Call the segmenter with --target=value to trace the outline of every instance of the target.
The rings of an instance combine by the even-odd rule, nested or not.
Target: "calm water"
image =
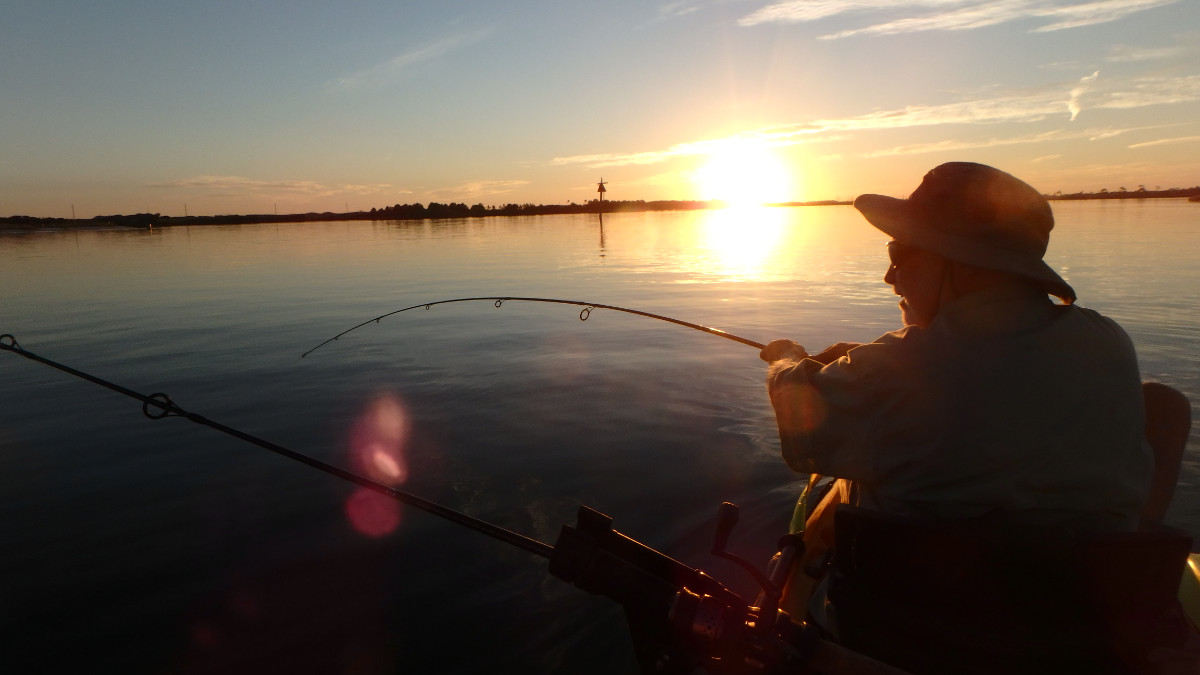
[[[404,313],[360,329],[300,360],[299,354],[356,323],[401,307],[455,297],[499,295],[568,298],[629,307],[720,328],[760,342],[789,336],[814,349],[839,340],[869,340],[899,324],[894,295],[882,283],[885,239],[848,207],[812,207],[752,213],[708,212],[612,215],[606,218],[556,217],[410,222],[368,222],[0,234],[0,333],[13,333],[25,348],[146,393],[165,391],[184,408],[333,463],[401,481],[401,488],[551,544],[582,503],[614,515],[617,528],[749,593],[745,575],[707,556],[713,513],[723,499],[743,505],[743,519],[731,547],[760,562],[784,526],[799,483],[782,464],[756,349],[661,322],[597,309],[582,323],[576,307],[526,303],[460,303]],[[294,672],[629,672],[634,668],[620,609],[547,576],[545,560],[415,510],[358,509],[354,486],[180,419],[146,421],[136,402],[10,354],[0,354],[0,672],[230,672],[290,670]],[[1086,305],[1121,321],[1139,347],[1144,375],[1200,398],[1198,205],[1172,200],[1057,204],[1058,223],[1048,260],[1067,275]],[[1200,437],[1194,430],[1170,521],[1200,536]],[[364,419],[381,422],[386,453],[359,454]]]

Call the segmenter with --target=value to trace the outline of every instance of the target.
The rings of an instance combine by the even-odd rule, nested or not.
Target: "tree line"
[[[552,205],[512,203],[488,206],[479,203],[469,206],[464,203],[397,204],[368,210],[342,213],[326,212],[321,213],[190,216],[172,216],[153,213],[120,214],[96,216],[90,219],[44,218],[20,215],[0,218],[0,224],[10,227],[30,229],[45,227],[63,228],[116,226],[120,227],[143,228],[184,225],[208,225],[358,220],[414,220],[468,218],[498,216],[519,216],[708,209],[724,205],[714,201],[648,201],[644,200],[608,201],[591,200],[581,204],[573,203]]]
[[[0,226],[18,229],[89,227],[111,226],[141,228],[181,225],[208,225],[358,220],[413,220],[471,218],[497,216],[520,216],[712,209],[726,206],[720,200],[675,200],[589,200],[583,203],[552,204],[512,203],[493,205],[438,202],[403,204],[372,208],[368,211],[285,214],[216,215],[210,216],[169,216],[158,213],[119,214],[96,216],[90,219],[46,218],[19,215],[0,218]],[[1143,185],[1134,190],[1121,187],[1114,191],[1084,192],[1065,194],[1060,192],[1044,195],[1051,200],[1175,198],[1200,199],[1200,186],[1188,188],[1148,189]],[[825,200],[809,202],[785,202],[777,206],[850,204],[844,201]]]
[[[1190,198],[1200,195],[1200,186],[1188,188],[1173,188],[1163,189],[1159,187],[1149,191],[1144,185],[1139,185],[1136,190],[1130,190],[1123,185],[1113,192],[1104,187],[1097,192],[1082,192],[1065,194],[1060,191],[1045,196],[1051,200],[1079,200],[1102,199],[1123,199],[1170,198]]]

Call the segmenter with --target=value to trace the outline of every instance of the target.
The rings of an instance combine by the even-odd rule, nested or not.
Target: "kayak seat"
[[[1141,515],[1145,520],[1161,521],[1165,516],[1174,493],[1192,424],[1191,415],[1191,403],[1181,391],[1161,383],[1144,382],[1142,386],[1145,414],[1145,436],[1154,451],[1154,468],[1149,497]]]
[[[843,504],[835,514],[836,541],[828,581],[825,612],[837,640],[847,647],[914,673],[1158,673],[1161,651],[1179,649],[1195,638],[1176,595],[1192,541],[1185,531],[1149,523],[1144,531],[1074,537],[986,532],[878,512]]]

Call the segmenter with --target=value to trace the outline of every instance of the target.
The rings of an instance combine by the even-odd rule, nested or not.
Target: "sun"
[[[775,148],[761,141],[753,139],[729,139],[718,142],[710,153],[707,160],[695,171],[692,177],[696,189],[703,199],[723,201],[733,207],[761,206],[762,204],[788,201],[794,190],[789,169]]]

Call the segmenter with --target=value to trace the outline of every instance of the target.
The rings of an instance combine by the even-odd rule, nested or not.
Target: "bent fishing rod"
[[[182,409],[163,392],[147,395],[25,350],[11,334],[1,334],[0,351],[8,351],[140,401],[144,415],[152,420],[176,416],[221,432],[548,559],[550,574],[587,592],[614,600],[624,607],[641,672],[689,674],[701,669],[705,672],[768,675],[796,672],[807,662],[819,663],[821,656],[811,645],[827,645],[806,624],[794,624],[779,608],[781,587],[743,558],[726,551],[726,542],[738,518],[736,505],[725,503],[720,507],[712,554],[738,563],[758,581],[763,589],[761,606],[750,606],[741,596],[697,568],[690,567],[612,528],[613,519],[584,505],[579,508],[576,526],[564,525],[554,546],[478,519]],[[795,538],[785,545],[803,552],[802,542]]]
[[[155,420],[167,417],[181,417],[191,422],[208,427],[337,477],[419,509],[480,532],[549,559],[555,547],[462,513],[410,493],[404,492],[320,460],[185,410],[175,403],[164,393],[143,394],[93,375],[38,355],[23,348],[10,333],[0,337],[0,351],[7,351],[88,381],[142,402],[142,411],[147,418]]]
[[[593,302],[546,298],[499,296],[479,297],[460,298],[422,303],[389,312],[363,322],[344,331],[324,341],[302,354],[302,358],[331,342],[336,341],[347,334],[372,323],[376,323],[385,318],[404,312],[421,308],[429,309],[436,305],[476,301],[492,301],[497,309],[505,302],[510,301],[535,302],[572,305],[585,307],[579,314],[580,321],[587,321],[593,309],[605,309],[663,321],[686,327],[754,347],[761,350],[766,345],[721,330],[665,316],[638,310]]]

